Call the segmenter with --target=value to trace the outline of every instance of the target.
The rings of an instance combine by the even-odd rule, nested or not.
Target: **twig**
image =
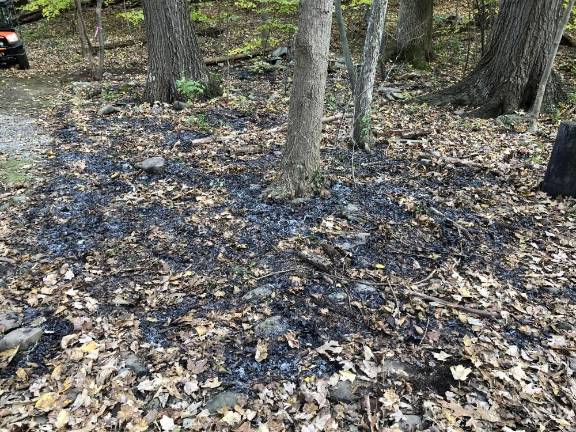
[[[419,346],[421,346],[427,334],[429,328],[430,318],[429,316],[427,319],[426,327],[423,335],[419,343]]]
[[[370,401],[370,397],[368,394],[365,398],[365,402],[367,415],[369,423],[370,428],[370,432],[376,432],[374,419],[372,415],[371,405]]]
[[[253,279],[253,280],[257,281],[271,277],[277,275],[291,272],[296,270],[296,268],[290,268],[290,269],[273,272],[267,274]]]
[[[435,303],[441,306],[456,309],[475,315],[482,316],[488,318],[496,319],[500,318],[500,313],[487,310],[482,310],[451,302],[440,298],[415,291],[407,288],[397,287],[400,294],[406,297],[416,297],[429,302]],[[362,283],[367,285],[385,287],[390,283],[380,283],[334,275],[329,275],[333,277],[351,282]],[[430,277],[431,277],[432,273],[425,279],[416,284],[421,284]]]

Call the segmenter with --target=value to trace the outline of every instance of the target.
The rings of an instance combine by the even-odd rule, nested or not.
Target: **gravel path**
[[[59,89],[57,82],[43,78],[17,78],[9,77],[0,80],[0,156],[12,159],[35,159],[36,149],[50,143],[51,139],[37,123],[36,119],[39,113],[49,105]]]

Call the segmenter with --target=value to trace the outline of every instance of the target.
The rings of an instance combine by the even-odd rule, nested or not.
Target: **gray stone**
[[[335,387],[330,390],[330,398],[337,401],[347,403],[352,402],[358,398],[354,393],[356,389],[352,382],[346,381],[339,381]]]
[[[111,104],[106,104],[99,109],[97,114],[100,116],[108,115],[119,112],[120,110],[119,108]]]
[[[143,360],[133,353],[129,353],[126,357],[124,361],[125,367],[131,370],[138,376],[148,375],[149,371],[145,364]]]
[[[0,341],[0,351],[4,351],[10,349],[20,346],[20,349],[25,349],[39,341],[44,332],[43,328],[28,327],[16,329],[5,335]]]
[[[153,157],[144,160],[141,162],[135,164],[136,168],[141,169],[147,173],[152,174],[158,174],[162,173],[165,167],[166,163],[165,159],[161,157]]]
[[[177,111],[181,111],[187,108],[187,103],[182,101],[175,101],[173,104],[173,108]]]
[[[353,289],[356,293],[361,295],[364,294],[374,294],[378,291],[374,286],[361,283],[356,283],[353,288]]]
[[[268,298],[273,294],[274,290],[272,285],[264,285],[254,289],[245,294],[242,298],[244,301],[248,301],[250,302],[255,301],[259,301],[264,300]]]
[[[329,300],[333,301],[334,302],[343,302],[347,300],[348,299],[348,295],[345,292],[341,291],[336,291],[328,295]]]
[[[270,57],[272,59],[278,59],[284,56],[288,55],[289,51],[287,47],[284,46],[276,48],[271,54]]]
[[[406,415],[401,418],[399,423],[400,427],[403,432],[414,432],[418,430],[422,424],[422,417],[417,415]]]
[[[223,391],[215,396],[207,402],[206,407],[210,413],[214,414],[220,411],[225,408],[231,409],[237,404],[241,394],[231,391]]]
[[[21,321],[18,315],[12,312],[0,311],[0,334],[6,333],[16,328],[20,325]]]
[[[359,246],[366,244],[368,238],[371,234],[362,232],[363,233],[358,233],[338,238],[335,243],[337,246],[346,251],[349,251]]]
[[[417,372],[413,366],[407,363],[398,361],[392,361],[386,360],[381,363],[381,368],[383,372],[391,376],[396,377],[410,378],[410,377],[415,375]]]
[[[255,331],[257,335],[267,337],[277,337],[287,332],[288,330],[288,324],[284,318],[280,316],[272,316],[259,323],[255,326]]]
[[[182,425],[184,429],[192,429],[195,423],[195,419],[191,417],[189,417],[183,419]]]
[[[568,363],[572,371],[576,372],[576,357],[571,357],[568,359]]]

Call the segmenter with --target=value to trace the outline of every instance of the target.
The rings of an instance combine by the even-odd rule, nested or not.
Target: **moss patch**
[[[11,185],[26,183],[32,178],[28,172],[31,165],[31,162],[27,160],[9,159],[8,160],[0,161],[0,183]]]

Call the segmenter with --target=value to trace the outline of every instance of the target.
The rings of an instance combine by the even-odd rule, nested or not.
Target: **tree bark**
[[[369,152],[373,139],[371,125],[371,109],[374,84],[382,37],[387,9],[388,0],[374,0],[372,4],[370,16],[364,45],[363,60],[360,74],[357,79],[354,94],[353,138],[354,145]]]
[[[97,30],[99,47],[98,48],[98,62],[97,66],[95,70],[95,77],[97,80],[101,80],[103,76],[104,65],[105,59],[105,38],[103,26],[102,14],[103,0],[98,0],[95,9]]]
[[[175,82],[180,79],[192,80],[202,82],[208,89],[209,83],[209,77],[207,69],[203,61],[190,17],[188,2],[184,0],[142,0],[145,18],[144,22],[148,44],[148,71],[144,98],[151,103],[158,101],[170,103],[177,99],[178,93]]]
[[[425,98],[433,104],[473,105],[478,107],[474,114],[483,117],[493,117],[519,110],[529,111],[535,101],[538,85],[546,67],[546,59],[554,44],[554,40],[563,10],[563,0],[500,0],[500,10],[495,23],[487,50],[476,67],[464,80],[445,90]],[[549,82],[545,100],[551,106],[561,98],[562,92],[559,81],[553,74]]]
[[[400,3],[396,38],[395,57],[410,63],[417,68],[423,69],[427,67],[432,55],[433,6],[433,0],[401,0]]]
[[[560,126],[556,140],[547,169],[544,180],[541,187],[543,191],[554,197],[559,196],[567,196],[576,197],[576,122],[562,122]]]
[[[96,78],[96,68],[92,51],[92,46],[89,38],[87,34],[86,26],[83,13],[82,2],[81,0],[75,0],[75,4],[77,23],[77,30],[81,43],[82,53],[88,65],[91,74],[93,78]]]
[[[320,169],[320,145],[322,133],[322,124],[332,20],[333,0],[301,0],[300,5],[298,31],[295,38],[295,62],[293,82],[290,100],[287,139],[282,160],[282,178],[278,189],[270,194],[282,198],[307,195],[318,185],[314,184]]]
[[[335,13],[338,26],[340,43],[341,45],[341,50],[348,72],[348,77],[350,84],[351,90],[353,93],[354,89],[356,80],[356,70],[354,66],[348,40],[346,26],[343,18],[341,0],[334,0],[335,8]]]
[[[541,109],[547,84],[551,75],[553,66],[562,37],[565,28],[569,21],[572,10],[576,1],[576,0],[569,0],[564,12],[554,40],[554,46],[547,57],[545,70],[540,80],[538,87],[536,98],[530,113],[531,118],[530,127],[530,132],[536,132],[538,119]]]

